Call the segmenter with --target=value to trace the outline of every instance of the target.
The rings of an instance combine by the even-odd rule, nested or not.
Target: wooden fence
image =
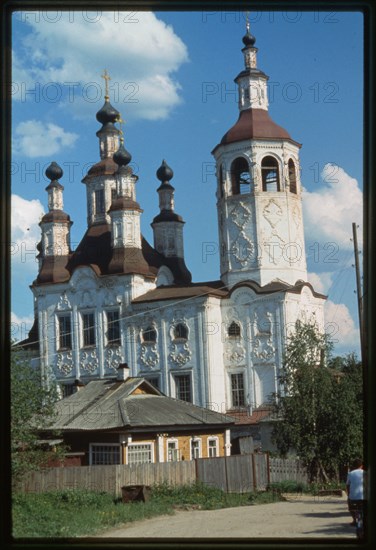
[[[238,493],[251,492],[258,489],[265,489],[268,483],[267,455],[261,454],[252,454],[248,455],[239,455],[220,458],[198,459],[196,465],[197,480],[206,484],[217,487],[228,493]]]
[[[269,459],[268,454],[249,454],[215,458],[198,459],[191,461],[170,462],[166,463],[144,464],[130,466],[120,465],[67,467],[49,468],[41,472],[32,472],[28,473],[18,487],[21,492],[40,492],[73,488],[82,488],[120,495],[122,486],[143,484],[150,485],[166,482],[171,485],[191,484],[197,481],[216,487],[230,493],[242,493],[265,489],[269,482],[294,479],[298,481],[305,481],[303,468],[294,460]]]
[[[270,482],[278,482],[286,480],[293,480],[299,482],[308,483],[308,477],[307,472],[301,461],[294,459],[288,459],[270,458],[269,462]]]

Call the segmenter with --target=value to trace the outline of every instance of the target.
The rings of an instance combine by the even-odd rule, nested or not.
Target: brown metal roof
[[[267,111],[263,109],[248,109],[240,112],[238,120],[234,126],[224,135],[219,145],[217,145],[213,151],[214,152],[218,146],[240,141],[254,139],[286,139],[291,141],[300,147],[301,145],[293,140],[288,132],[283,128],[274,122]]]
[[[81,180],[84,182],[92,177],[95,177],[103,175],[114,175],[118,168],[118,166],[112,158],[106,158],[93,165],[89,170],[87,175]]]
[[[44,259],[36,280],[33,284],[54,283],[60,283],[68,281],[70,277],[70,273],[68,268],[68,264],[69,256],[49,256]]]
[[[237,411],[230,410],[225,414],[228,414],[235,419],[235,425],[249,425],[256,424],[270,416],[272,414],[272,410],[270,406],[261,406],[253,410],[252,413],[245,410]]]
[[[71,222],[69,215],[61,210],[51,210],[48,212],[43,216],[39,225],[42,223],[50,222],[69,223],[71,226],[73,222]]]
[[[164,300],[195,297],[206,296],[215,296],[221,298],[228,296],[228,290],[224,286],[222,281],[211,283],[192,283],[188,285],[179,285],[161,286],[142,295],[133,300],[132,303],[140,303],[144,302]]]
[[[68,256],[47,257],[43,259],[42,265],[35,284],[46,283],[58,283],[68,281],[72,273],[77,267],[90,266],[98,276],[112,274],[141,274],[145,276],[155,278],[160,267],[164,265],[170,269],[177,284],[190,283],[191,275],[182,258],[166,258],[155,250],[142,236],[141,248],[112,249],[111,244],[111,226],[105,223],[90,226],[75,251]]]

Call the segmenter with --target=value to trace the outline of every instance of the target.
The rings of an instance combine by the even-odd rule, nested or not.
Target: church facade
[[[220,278],[216,281],[194,282],[184,260],[183,219],[175,212],[175,190],[172,184],[173,172],[164,160],[157,172],[160,213],[152,220],[154,243],[150,245],[141,234],[142,207],[136,201],[136,177],[129,165],[131,156],[124,146],[122,133],[117,126],[120,115],[106,96],[104,105],[96,115],[101,127],[98,132],[100,159],[82,179],[87,191],[87,230],[76,250],[70,249],[70,217],[63,210],[63,172],[55,162],[45,171],[50,183],[47,188],[49,210],[40,223],[42,237],[38,247],[39,272],[31,287],[34,296],[35,322],[25,346],[36,347],[42,373],[52,382],[58,382],[63,396],[71,394],[76,380],[86,383],[92,380],[116,378],[119,364],[128,363],[131,376],[143,376],[167,395],[219,411],[252,410],[268,403],[277,390],[286,337],[298,319],[313,322],[323,331],[325,297],[315,291],[307,279],[299,158],[300,144],[293,140],[287,131],[273,121],[268,112],[267,75],[258,68],[255,40],[248,30],[243,40],[244,68],[235,79],[239,89],[239,118],[212,151],[216,163],[217,187],[216,191],[220,256]]]

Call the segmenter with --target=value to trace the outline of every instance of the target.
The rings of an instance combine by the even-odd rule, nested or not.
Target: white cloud
[[[363,195],[356,179],[352,178],[340,167],[333,164],[326,164],[322,172],[322,177],[326,185],[315,192],[304,191],[303,204],[305,231],[310,239],[323,243],[335,242],[341,250],[352,248],[352,222],[356,222],[361,228],[362,224],[362,213]],[[360,246],[362,242],[361,230],[358,230],[358,239]]]
[[[63,147],[72,147],[78,138],[77,134],[63,131],[64,129],[52,123],[45,124],[36,120],[30,120],[19,123],[16,128],[12,146],[14,154],[30,158],[41,157],[46,157],[58,153]]]
[[[26,339],[31,328],[33,324],[34,320],[33,316],[19,316],[13,312],[11,312],[11,324],[10,328],[11,332],[11,339],[16,341],[20,341]]]
[[[121,107],[124,117],[135,116],[148,119],[166,118],[174,106],[182,102],[179,93],[180,87],[173,75],[188,58],[187,48],[180,38],[174,33],[173,28],[160,20],[152,12],[140,12],[132,14],[121,12],[99,12],[97,16],[88,17],[87,12],[62,12],[58,22],[53,23],[41,17],[38,22],[35,17],[25,18],[31,30],[15,48],[13,98],[32,101],[33,95],[25,96],[24,89],[35,89],[41,98],[48,101],[48,96],[57,97],[55,103],[64,104],[79,117],[92,116],[93,102],[98,109],[103,102],[103,80],[100,76],[106,66],[111,77],[110,86],[110,100]]]
[[[312,285],[315,291],[320,293],[327,294],[332,284],[332,279],[335,273],[331,272],[325,272],[319,273],[310,272],[308,275],[308,280]]]
[[[359,352],[360,341],[359,338],[359,330],[356,326],[348,308],[345,304],[337,304],[328,299],[325,304],[324,314],[325,316],[325,326],[326,330],[331,336],[336,347],[340,349],[345,349],[349,351],[354,350]]]
[[[11,200],[11,255],[13,275],[21,274],[26,270],[37,273],[36,246],[40,240],[41,236],[40,228],[38,224],[44,213],[43,207],[39,200],[27,200],[13,193]]]

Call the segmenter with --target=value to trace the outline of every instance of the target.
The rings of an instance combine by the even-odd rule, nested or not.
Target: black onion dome
[[[157,178],[162,182],[167,182],[173,178],[173,171],[168,165],[164,159],[161,166],[158,169],[156,173]]]
[[[124,143],[121,143],[119,149],[114,153],[113,158],[113,159],[118,166],[126,166],[131,161],[132,157],[130,153],[126,150],[123,144]]]
[[[115,123],[121,114],[113,107],[109,101],[105,101],[105,102],[102,108],[97,112],[96,117],[99,122],[103,125],[110,122],[111,123]]]
[[[244,43],[245,47],[253,47],[256,41],[256,38],[251,34],[249,30],[247,30],[247,32],[242,39],[243,43]]]
[[[45,172],[46,177],[52,181],[55,181],[59,179],[63,176],[63,171],[61,167],[55,162],[51,162],[51,163],[47,168]]]

